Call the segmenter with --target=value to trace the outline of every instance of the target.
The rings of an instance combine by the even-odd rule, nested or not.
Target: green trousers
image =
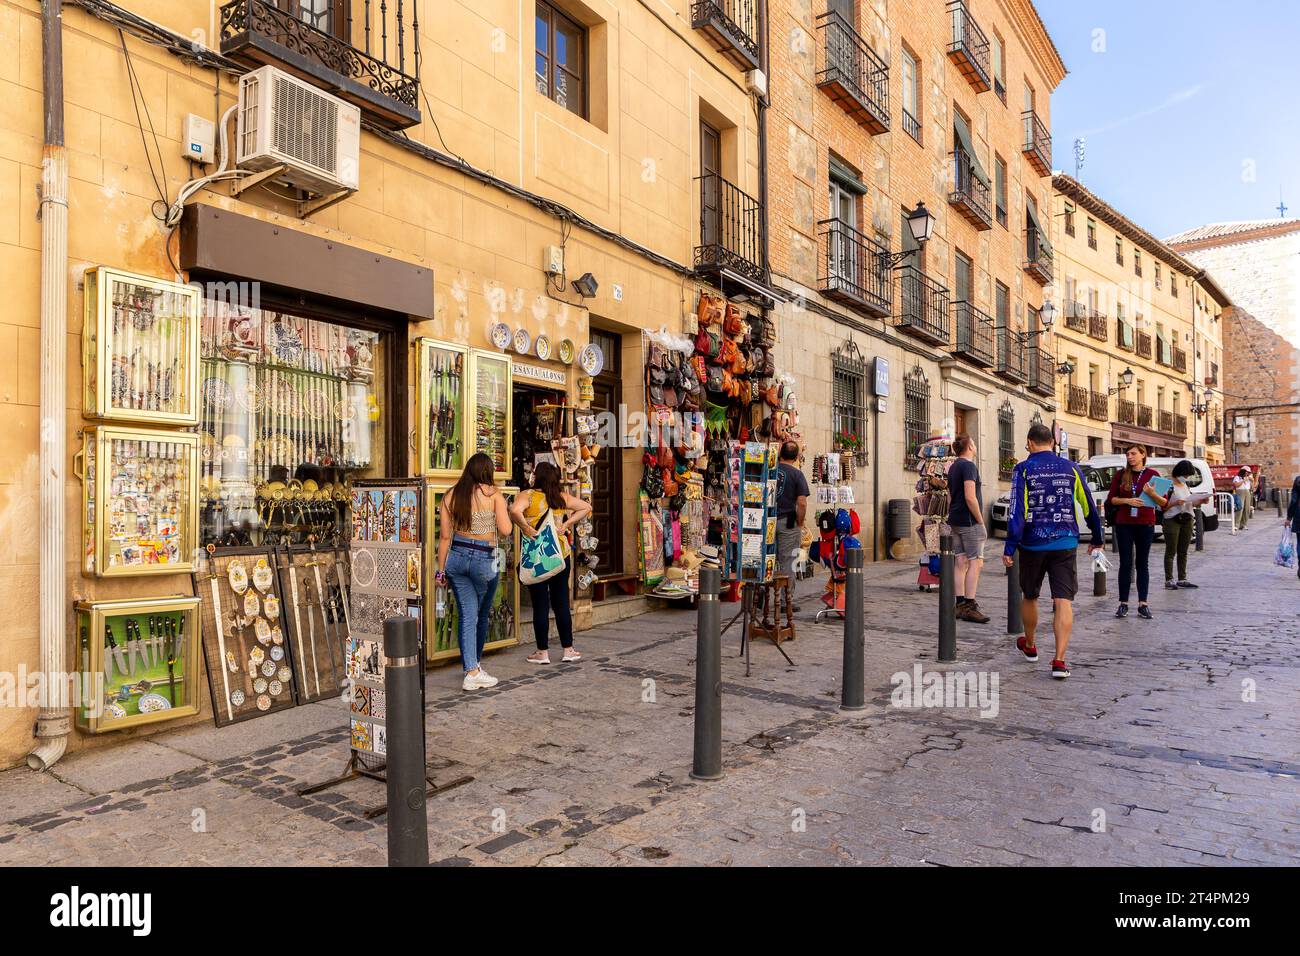
[[[1187,580],[1188,551],[1194,532],[1194,520],[1173,519],[1162,522],[1165,550],[1164,559],[1165,577],[1167,581],[1174,580],[1174,571],[1175,559],[1177,560],[1178,580],[1183,581]]]

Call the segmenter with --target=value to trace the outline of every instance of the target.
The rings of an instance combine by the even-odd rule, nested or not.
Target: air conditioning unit
[[[357,107],[273,67],[265,66],[241,77],[237,118],[237,166],[259,172],[282,165],[284,169],[274,180],[318,194],[359,189],[360,111]]]

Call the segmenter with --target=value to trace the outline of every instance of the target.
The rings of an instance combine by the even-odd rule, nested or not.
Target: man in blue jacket
[[[1053,627],[1056,646],[1051,675],[1059,680],[1071,676],[1065,657],[1071,634],[1073,618],[1072,601],[1078,590],[1076,559],[1080,531],[1074,506],[1078,504],[1092,533],[1089,555],[1104,546],[1102,524],[1079,468],[1053,451],[1053,433],[1045,424],[1032,424],[1027,435],[1028,458],[1014,466],[1006,542],[1003,560],[1008,569],[1013,563],[1013,555],[1020,550],[1019,582],[1022,593],[1022,617],[1025,633],[1015,644],[1028,661],[1038,661],[1035,638],[1038,622],[1038,598],[1044,577],[1049,580],[1054,609]]]

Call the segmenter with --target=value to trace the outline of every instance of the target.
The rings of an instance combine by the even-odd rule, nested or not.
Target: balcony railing
[[[1188,367],[1188,358],[1186,350],[1175,347],[1173,350],[1173,367],[1176,372],[1186,372]]]
[[[1004,105],[1005,106],[1007,102],[1007,95],[1005,87],[1001,79],[995,76],[993,79],[993,88],[995,93]]]
[[[1209,418],[1206,425],[1207,431],[1206,444],[1218,445],[1222,443],[1222,419]]]
[[[701,204],[700,243],[694,251],[694,263],[697,273],[712,274],[730,272],[757,283],[765,282],[766,246],[761,203],[716,173],[700,176]]]
[[[1065,324],[1067,329],[1080,332],[1086,332],[1088,327],[1088,312],[1086,307],[1082,302],[1066,302],[1065,317]]]
[[[820,289],[826,296],[874,316],[881,317],[890,315],[892,301],[891,275],[887,260],[888,250],[876,241],[839,219],[829,219],[818,223],[820,262]]]
[[[952,309],[956,334],[955,339],[954,354],[982,367],[989,367],[995,362],[994,332],[994,324],[991,317],[972,303],[962,300],[953,303]]]
[[[1158,414],[1158,427],[1160,431],[1169,434],[1174,433],[1175,425],[1175,417],[1171,411],[1160,410]]]
[[[951,17],[952,33],[951,43],[948,53],[950,58],[977,93],[987,91],[991,88],[990,75],[990,48],[988,39],[971,15],[964,0],[951,0],[947,7]]]
[[[421,62],[420,29],[417,0],[320,0],[310,5],[302,4],[297,13],[289,12],[270,0],[234,0],[221,7],[220,52],[247,66],[274,65],[359,107],[368,119],[387,129],[403,129],[421,122],[419,84]]]
[[[904,107],[900,110],[902,117],[903,130],[919,144],[923,143],[923,135],[921,125],[916,117]]]
[[[1117,419],[1120,424],[1136,424],[1137,420],[1137,407],[1135,402],[1120,398],[1117,403]]]
[[[1089,393],[1088,416],[1094,420],[1105,421],[1109,418],[1109,395],[1105,392],[1097,392],[1093,391]]]
[[[949,290],[914,266],[908,265],[895,269],[898,280],[898,307],[897,326],[934,345],[948,346],[950,333],[949,318]]]
[[[1026,350],[1024,340],[1020,333],[1004,326],[996,327],[997,355],[995,369],[996,374],[1008,380],[1023,384],[1027,381]]]
[[[873,134],[886,133],[890,126],[889,99],[889,74],[887,65],[867,44],[854,28],[838,11],[832,10],[817,16],[817,26],[822,38],[820,46],[821,61],[816,83],[859,124]]]
[[[1088,328],[1088,333],[1090,337],[1103,341],[1108,341],[1108,334],[1109,323],[1106,316],[1095,311],[1089,313]]]
[[[953,174],[952,190],[949,197],[949,201],[965,219],[981,231],[991,229],[993,224],[990,202],[990,188],[976,174],[974,161],[963,149],[956,149],[951,155]]]
[[[1116,341],[1118,346],[1121,350],[1133,351],[1134,347],[1134,328],[1122,319],[1117,319],[1117,337]]]
[[[1156,339],[1155,344],[1155,359],[1158,365],[1167,366],[1172,366],[1172,348],[1168,340],[1162,339]]]
[[[1140,427],[1153,428],[1153,409],[1149,406],[1139,405],[1137,409],[1137,423]]]
[[[1081,386],[1067,385],[1067,400],[1066,405],[1068,414],[1086,416],[1089,408],[1089,393],[1087,389]]]
[[[1049,398],[1055,394],[1055,383],[1056,363],[1052,354],[1040,346],[1030,346],[1027,350],[1028,374],[1028,388],[1032,391]]]
[[[1040,117],[1032,110],[1027,110],[1022,115],[1024,134],[1024,141],[1022,152],[1032,168],[1041,176],[1051,175],[1051,137]]]
[[[691,6],[692,28],[699,30],[706,36],[711,44],[739,68],[746,71],[758,68],[760,64],[759,29],[757,0],[694,0]]]
[[[1151,335],[1148,333],[1137,331],[1135,337],[1135,352],[1140,357],[1150,359],[1153,353],[1153,341]]]
[[[1172,433],[1179,436],[1186,437],[1190,435],[1188,428],[1188,417],[1182,414],[1174,413],[1174,425]]]
[[[1029,226],[1025,231],[1025,260],[1022,269],[1033,279],[1043,285],[1051,284],[1053,275],[1053,258],[1052,254],[1044,241],[1045,237],[1040,234],[1039,230]]]

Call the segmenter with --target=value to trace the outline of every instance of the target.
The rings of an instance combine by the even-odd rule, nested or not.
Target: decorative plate
[[[355,551],[352,561],[353,584],[362,588],[370,588],[374,583],[377,571],[377,564],[375,556],[371,550],[364,548],[360,548]]]
[[[235,593],[242,594],[248,589],[248,574],[242,562],[238,560],[234,560],[228,565],[227,572],[228,581],[231,588]]]
[[[551,343],[545,335],[538,335],[534,344],[535,352],[539,359],[546,361],[550,359],[552,351]]]
[[[259,557],[256,562],[251,576],[253,583],[257,590],[265,594],[270,590],[274,580],[274,574],[265,557]]]
[[[557,350],[557,356],[559,361],[566,365],[571,365],[574,361],[576,354],[576,347],[572,340],[565,338],[559,342]]]
[[[594,377],[600,374],[604,366],[604,355],[599,346],[594,343],[588,343],[581,351],[579,355],[579,363],[585,373],[589,376]]]
[[[238,707],[243,705],[246,699],[244,691],[239,689],[236,689],[230,692],[230,702],[233,706]]]
[[[278,646],[273,646],[270,651],[270,659],[277,662],[283,659],[284,653],[283,648]]]
[[[278,671],[276,676],[282,683],[287,684],[292,680],[292,670],[287,666],[281,666]]]
[[[259,677],[254,680],[253,685],[254,692],[259,694],[267,692],[268,684],[266,679]]]
[[[279,599],[273,595],[267,595],[263,601],[263,612],[267,618],[277,618],[280,612],[280,606]]]
[[[277,696],[283,691],[283,684],[278,680],[271,680],[268,685],[268,690],[271,696]]]
[[[511,338],[511,331],[508,325],[504,323],[496,323],[491,326],[489,333],[490,339],[494,346],[501,350],[505,350],[510,346]]]
[[[259,711],[268,711],[272,705],[272,702],[269,696],[262,694],[256,698],[256,705]]]
[[[525,355],[529,353],[532,343],[531,336],[527,329],[520,327],[515,331],[513,341],[515,350],[518,354]]]
[[[264,676],[269,677],[273,676],[276,672],[277,669],[275,661],[267,659],[262,665],[261,672]]]
[[[155,713],[171,709],[171,704],[168,699],[157,693],[148,693],[141,696],[138,703],[138,708],[140,713]]]
[[[259,643],[265,646],[271,642],[271,628],[269,623],[265,619],[258,617],[254,622],[255,635]]]
[[[260,603],[257,591],[253,589],[246,589],[244,593],[243,602],[243,608],[245,616],[250,617],[255,617],[259,614]]]

